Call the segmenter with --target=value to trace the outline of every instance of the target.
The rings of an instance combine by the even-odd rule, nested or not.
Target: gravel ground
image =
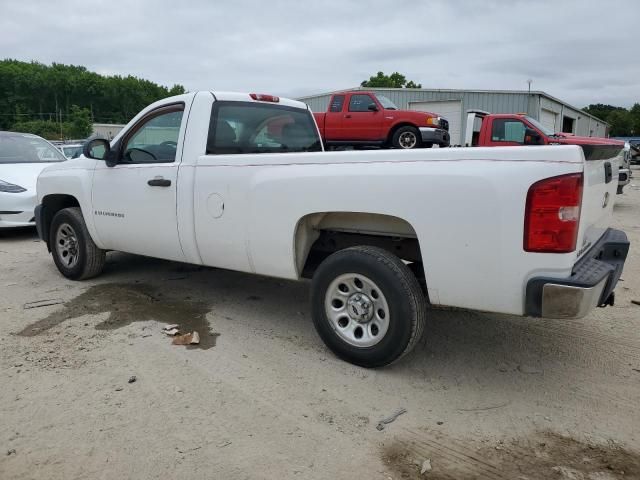
[[[431,310],[424,338],[413,353],[389,368],[368,371],[336,360],[313,331],[308,305],[308,283],[296,283],[115,253],[110,253],[106,272],[96,279],[78,284],[60,277],[43,245],[31,230],[0,233],[0,455],[0,479],[257,479],[427,478],[432,479],[639,479],[640,471],[640,306],[630,302],[640,297],[640,170],[636,170],[637,183],[616,199],[614,224],[628,233],[633,245],[613,307],[594,311],[584,319],[572,321],[540,320],[458,311]],[[160,330],[168,322],[199,331],[203,343],[197,347],[175,346]],[[380,432],[375,425],[401,408],[408,410]]]

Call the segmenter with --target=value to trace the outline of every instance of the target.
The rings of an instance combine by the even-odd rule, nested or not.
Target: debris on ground
[[[398,410],[390,416],[379,421],[376,427],[377,430],[381,431],[385,429],[385,425],[391,423],[396,420],[399,416],[407,412],[406,408],[401,408]]]
[[[7,452],[7,456],[14,455],[16,454],[16,449],[9,449]]]
[[[28,309],[37,308],[54,305],[60,304],[64,304],[64,300],[60,299],[44,299],[46,300],[41,300],[30,302],[25,303],[23,306],[24,309]]]
[[[640,300],[631,300],[631,303],[637,305],[639,305],[640,307]]]
[[[195,345],[200,343],[200,339],[199,334],[196,330],[194,332],[176,336],[172,342],[173,345]]]
[[[128,382],[129,384],[133,383],[137,381],[137,377],[134,375],[133,375],[129,377]]]
[[[217,445],[218,448],[222,448],[232,444],[232,442],[230,441],[225,441]]]
[[[179,330],[176,328],[167,329],[166,327],[164,328],[163,328],[162,332],[169,336],[175,336],[179,334]]]
[[[115,390],[116,391],[122,391],[123,389],[123,387],[119,386],[120,387],[116,387]]]
[[[432,469],[431,461],[430,459],[426,459],[422,464],[421,471],[419,472],[423,475],[426,473],[430,472]]]
[[[582,473],[574,469],[568,467],[562,466],[556,466],[551,469],[557,474],[559,478],[570,480],[582,480],[586,477]]]
[[[518,365],[517,370],[525,374],[542,374],[543,370],[537,367],[530,365],[523,364],[523,365]]]

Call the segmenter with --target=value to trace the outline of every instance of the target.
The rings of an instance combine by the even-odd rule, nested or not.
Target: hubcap
[[[63,223],[58,228],[56,233],[55,244],[59,259],[68,268],[74,268],[78,262],[79,252],[77,236],[74,229],[68,223]]]
[[[417,142],[417,139],[415,134],[411,132],[405,132],[400,135],[399,139],[399,143],[402,148],[414,148]]]
[[[333,329],[341,339],[356,347],[369,347],[378,343],[385,335],[389,327],[390,313],[386,299],[381,290],[372,280],[362,275],[351,273],[339,276],[330,284],[325,297],[325,311]]]

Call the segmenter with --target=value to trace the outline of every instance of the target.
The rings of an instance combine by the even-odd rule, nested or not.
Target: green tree
[[[360,83],[362,87],[392,88],[422,88],[422,84],[418,84],[413,81],[407,81],[405,76],[397,72],[395,72],[390,75],[386,75],[381,71],[374,76],[372,76],[367,80]]]
[[[610,136],[628,136],[632,135],[632,119],[630,114],[626,109],[612,111],[607,117],[607,121],[610,125]]]
[[[86,131],[86,113],[78,111],[89,111],[89,118],[98,123],[126,123],[139,111],[149,104],[160,99],[186,92],[182,85],[174,85],[168,88],[147,80],[131,76],[105,76],[89,71],[83,66],[69,65],[54,63],[48,66],[37,62],[26,62],[10,59],[0,60],[0,129],[5,130],[21,128],[48,132],[59,137],[62,123],[63,136],[79,137],[74,132]],[[74,110],[72,105],[76,105],[79,110]],[[42,124],[34,121],[49,122]],[[66,130],[64,124],[69,124]]]
[[[610,124],[610,136],[632,136],[640,134],[640,104],[636,103],[630,110],[624,108],[605,104],[592,104],[582,110],[597,117],[605,121]]]
[[[69,134],[71,137],[80,139],[88,137],[92,134],[93,128],[92,129],[91,113],[88,109],[79,107],[76,105],[71,105],[71,112],[68,119],[69,129]]]

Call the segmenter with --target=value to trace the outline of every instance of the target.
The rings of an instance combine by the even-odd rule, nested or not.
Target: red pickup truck
[[[434,144],[443,147],[449,146],[450,138],[448,131],[448,121],[433,113],[427,112],[399,110],[388,98],[378,93],[363,91],[333,93],[326,113],[313,113],[326,147],[345,146],[390,146],[396,148],[409,149],[422,147],[431,148]]]
[[[624,142],[607,138],[578,136],[568,133],[556,133],[539,122],[525,114],[493,114],[477,110],[469,110],[468,112],[464,145],[488,147],[534,145],[551,145],[555,144],[574,145],[581,145],[588,156],[592,157],[600,155],[604,158],[611,158],[611,153],[620,154],[621,159],[618,175],[618,194],[622,193],[623,187],[629,183],[631,174],[630,167],[623,154]]]

